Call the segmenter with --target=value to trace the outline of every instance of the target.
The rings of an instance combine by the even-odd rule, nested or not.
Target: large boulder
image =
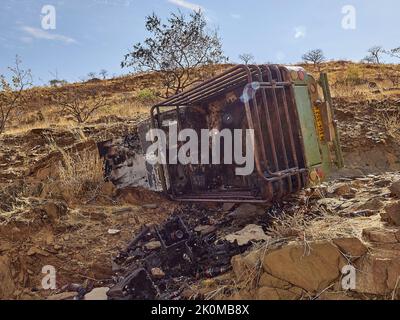
[[[346,263],[338,248],[334,245],[328,242],[314,243],[308,245],[292,244],[271,252],[267,254],[263,260],[263,265],[264,271],[277,278],[286,281],[311,293],[316,293],[320,292],[326,288],[333,282],[339,278],[341,269]]]
[[[400,257],[398,252],[385,250],[375,249],[372,253],[359,260],[356,265],[357,272],[356,276],[356,287],[355,291],[366,294],[372,294],[384,296],[391,295],[396,288],[398,288],[400,276]]]
[[[387,222],[392,225],[399,226],[400,226],[400,201],[396,201],[396,202],[390,204],[385,207],[385,212],[381,214],[383,220]]]
[[[368,228],[363,230],[363,238],[367,241],[374,244],[378,243],[383,244],[395,244],[400,242],[400,231],[399,229],[391,228]]]

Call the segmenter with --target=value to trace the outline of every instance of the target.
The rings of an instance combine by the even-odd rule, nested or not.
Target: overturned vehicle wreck
[[[312,183],[317,183],[326,178],[334,167],[343,167],[343,162],[338,134],[333,116],[331,98],[326,74],[321,74],[320,79],[316,80],[302,68],[273,65],[238,65],[212,79],[152,107],[150,119],[142,123],[132,135],[99,144],[100,153],[105,159],[107,177],[120,188],[128,187],[143,187],[167,193],[171,199],[184,202],[239,202],[262,203],[274,201],[299,190]],[[148,149],[155,143],[164,143],[164,147],[158,149],[157,157],[166,161],[150,162]],[[193,133],[202,138],[202,144],[189,148],[187,143]],[[251,151],[253,159],[243,157],[243,150]],[[249,167],[248,161],[254,161],[248,173],[242,165]],[[185,161],[177,161],[177,154],[184,156]],[[237,174],[240,169],[247,174]],[[224,145],[215,143],[223,141]],[[160,132],[166,133],[161,137]]]
[[[232,222],[232,215],[223,210],[201,210],[200,202],[221,202],[243,206],[268,203],[260,209],[264,213],[276,205],[276,200],[300,190],[311,184],[316,184],[326,178],[334,167],[341,167],[343,163],[338,135],[332,112],[330,94],[326,75],[322,74],[318,82],[301,68],[271,65],[251,66],[239,65],[218,76],[152,107],[150,119],[142,123],[134,133],[124,138],[108,141],[99,145],[100,152],[105,159],[107,177],[120,188],[129,187],[143,187],[157,191],[162,191],[175,201],[189,202],[161,226],[144,226],[128,245],[113,261],[115,274],[114,285],[107,294],[110,299],[179,299],[187,297],[182,293],[194,280],[212,278],[225,273],[231,269],[231,258],[247,250],[253,241],[240,242],[234,237],[227,237],[227,233],[242,232],[249,227],[251,236],[259,234],[255,241],[265,241],[264,231],[269,221],[258,221],[261,226],[251,225],[242,230]]]

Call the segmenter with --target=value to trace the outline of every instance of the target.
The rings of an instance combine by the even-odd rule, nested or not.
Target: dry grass
[[[115,101],[107,108],[103,110],[96,115],[95,119],[99,119],[104,117],[117,116],[120,118],[130,119],[134,119],[141,115],[150,116],[150,105],[144,104],[138,101],[134,100],[135,101]]]
[[[394,139],[399,141],[400,139],[400,110],[398,110],[393,113],[384,112],[383,115],[381,115],[380,119],[386,130],[388,135]]]
[[[314,241],[325,240],[329,241],[336,238],[352,238],[350,237],[362,238],[362,230],[369,228],[378,228],[382,226],[381,218],[379,214],[369,217],[359,217],[350,219],[345,217],[327,213],[324,213],[320,218],[314,221],[309,224],[305,234],[308,239]]]
[[[65,192],[79,199],[92,199],[96,197],[104,184],[103,169],[103,164],[97,153],[89,151],[83,151],[82,153],[73,155],[68,154],[62,150],[63,159],[59,164],[59,181],[60,185]]]
[[[288,213],[284,212],[280,213],[276,216],[270,215],[273,220],[272,224],[267,230],[267,234],[274,239],[280,239],[293,237],[297,237],[303,234],[307,228],[309,224],[309,218],[305,214],[310,210],[305,206],[300,208],[296,212],[292,213]]]

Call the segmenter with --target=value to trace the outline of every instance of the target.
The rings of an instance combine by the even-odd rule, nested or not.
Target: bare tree
[[[363,60],[370,63],[381,64],[381,58],[382,56],[385,52],[384,48],[380,46],[373,46],[375,47],[371,47],[368,51],[369,54]]]
[[[103,80],[105,80],[107,78],[108,72],[107,70],[103,69],[98,73],[102,76]]]
[[[0,133],[3,133],[10,118],[13,112],[22,107],[22,106],[26,101],[26,94],[25,89],[32,85],[32,77],[30,69],[25,70],[20,67],[22,62],[20,58],[16,55],[15,61],[15,65],[8,68],[11,74],[11,81],[7,81],[6,77],[4,75],[0,75]]]
[[[96,78],[96,73],[94,72],[89,72],[88,75],[89,79],[93,79]]]
[[[98,94],[95,89],[88,92],[80,92],[73,90],[75,91],[59,92],[55,97],[55,103],[60,109],[62,114],[72,116],[76,122],[80,123],[84,123],[90,119],[98,110],[109,105],[109,100],[106,96]]]
[[[132,51],[127,54],[121,64],[122,67],[132,67],[137,71],[152,71],[157,72],[161,75],[165,89],[165,96],[178,93],[199,80],[195,71],[198,67],[226,61],[227,59],[223,54],[221,41],[216,30],[208,32],[206,19],[201,11],[191,13],[189,18],[180,12],[176,13],[171,13],[167,24],[163,23],[159,17],[154,13],[146,18],[146,29],[152,35],[141,43],[134,44]]]
[[[242,53],[244,54],[240,54],[239,57],[240,60],[244,62],[243,63],[247,65],[248,64],[252,62],[253,60],[254,62],[254,56],[250,53]]]
[[[385,50],[384,52],[392,57],[400,59],[400,47],[396,47],[398,48],[394,48],[389,50]]]
[[[302,56],[303,61],[307,62],[308,63],[313,63],[315,69],[317,66],[319,70],[320,68],[320,64],[326,60],[326,59],[322,50],[320,49],[315,49],[309,51]]]

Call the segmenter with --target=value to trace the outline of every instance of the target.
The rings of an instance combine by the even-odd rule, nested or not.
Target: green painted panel
[[[296,85],[294,88],[296,101],[300,123],[303,138],[306,157],[307,162],[307,166],[310,167],[321,163],[322,161],[316,129],[315,122],[307,86],[301,86]]]

